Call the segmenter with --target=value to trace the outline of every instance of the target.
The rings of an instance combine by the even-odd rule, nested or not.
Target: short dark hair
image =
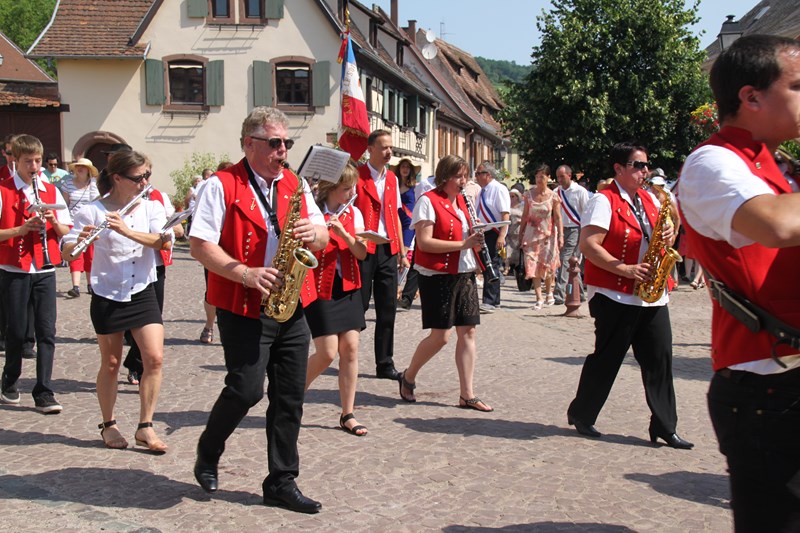
[[[45,161],[48,161],[52,159],[55,159],[60,162],[60,158],[59,158],[58,154],[54,153],[51,152],[50,154],[49,152],[45,158]]]
[[[612,148],[610,153],[612,166],[613,168],[613,164],[619,164],[625,166],[629,160],[631,154],[635,151],[642,151],[648,154],[647,148],[633,141],[627,141],[615,144]]]
[[[389,131],[381,129],[372,131],[368,137],[368,146],[372,146],[378,138],[385,136],[390,136],[391,138],[391,134]]]
[[[783,74],[778,59],[779,54],[790,49],[800,50],[800,43],[790,38],[772,35],[754,34],[740,37],[718,56],[710,72],[710,83],[718,108],[719,117],[722,119],[736,115],[740,107],[739,92],[742,87],[750,85],[759,90],[766,90]]]

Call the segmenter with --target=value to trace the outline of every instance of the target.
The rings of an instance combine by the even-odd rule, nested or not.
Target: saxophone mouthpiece
[[[280,162],[284,169],[290,169],[290,165],[289,165],[288,161],[284,160]]]

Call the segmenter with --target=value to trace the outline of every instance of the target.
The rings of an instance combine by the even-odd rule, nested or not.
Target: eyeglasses
[[[59,165],[56,163],[47,163],[47,166],[50,167],[56,167]]]
[[[138,175],[134,176],[130,176],[122,174],[120,175],[123,177],[127,179],[136,183],[140,183],[144,180],[148,180],[151,176],[151,172],[150,171],[146,171],[145,173]]]
[[[652,163],[648,161],[628,161],[625,166],[631,166],[635,169],[639,170],[643,170],[644,168],[649,167],[648,168],[652,166]]]
[[[250,135],[250,137],[257,140],[266,141],[271,149],[278,149],[282,142],[288,151],[294,146],[294,140],[290,139],[282,139],[278,137],[270,138],[266,138]]]

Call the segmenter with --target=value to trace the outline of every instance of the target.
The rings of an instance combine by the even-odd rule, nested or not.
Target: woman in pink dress
[[[554,304],[553,287],[554,274],[560,265],[559,251],[563,245],[563,229],[559,197],[547,187],[550,177],[549,165],[542,164],[535,171],[535,185],[524,194],[524,207],[520,227],[520,248],[525,255],[525,270],[527,279],[533,279],[533,286],[536,296],[534,310],[539,310],[544,305],[549,306]],[[545,283],[546,299],[542,299],[542,279]]]

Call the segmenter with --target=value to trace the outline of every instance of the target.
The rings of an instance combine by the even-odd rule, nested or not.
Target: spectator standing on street
[[[499,181],[501,174],[490,161],[483,161],[475,171],[475,177],[481,188],[477,203],[475,207],[477,215],[481,222],[486,223],[509,221],[510,217],[510,196],[508,188]],[[502,271],[502,261],[499,252],[505,248],[508,229],[508,225],[491,229],[485,232],[484,237],[491,261],[498,273]],[[482,312],[492,312],[501,305],[501,280],[491,282],[484,279],[481,309]]]
[[[50,183],[59,186],[59,182],[63,179],[68,176],[68,172],[60,167],[60,160],[58,154],[54,153],[49,153],[45,159],[45,164],[42,171]]]
[[[58,185],[67,203],[70,215],[73,219],[81,208],[99,197],[99,192],[95,181],[99,174],[97,169],[89,159],[82,158],[69,166],[72,174],[63,179]],[[69,263],[69,268],[73,287],[66,292],[69,297],[75,298],[80,296],[80,285],[81,273],[86,272],[88,278],[90,272],[94,253],[94,246],[90,245],[80,257]],[[91,293],[91,284],[87,279],[88,285],[87,290]]]
[[[407,251],[407,255],[411,265],[407,271],[404,285],[397,305],[405,310],[410,308],[418,290],[418,275],[413,266],[413,247],[415,234],[411,224],[411,218],[416,200],[415,191],[417,183],[417,176],[421,170],[420,166],[412,164],[411,160],[404,158],[394,167],[394,171],[398,178],[401,200],[401,207],[399,215],[403,233],[403,243]]]
[[[580,251],[578,247],[579,240],[581,215],[589,198],[588,191],[572,179],[572,168],[567,165],[560,165],[556,171],[556,179],[558,183],[557,192],[559,197],[561,210],[560,212],[563,229],[563,244],[560,249],[560,265],[556,273],[556,280],[554,294],[554,305],[563,305],[566,298],[566,288],[569,276],[570,257],[580,257]],[[580,272],[578,278],[581,292],[580,296],[581,302],[585,300],[583,284]]]

